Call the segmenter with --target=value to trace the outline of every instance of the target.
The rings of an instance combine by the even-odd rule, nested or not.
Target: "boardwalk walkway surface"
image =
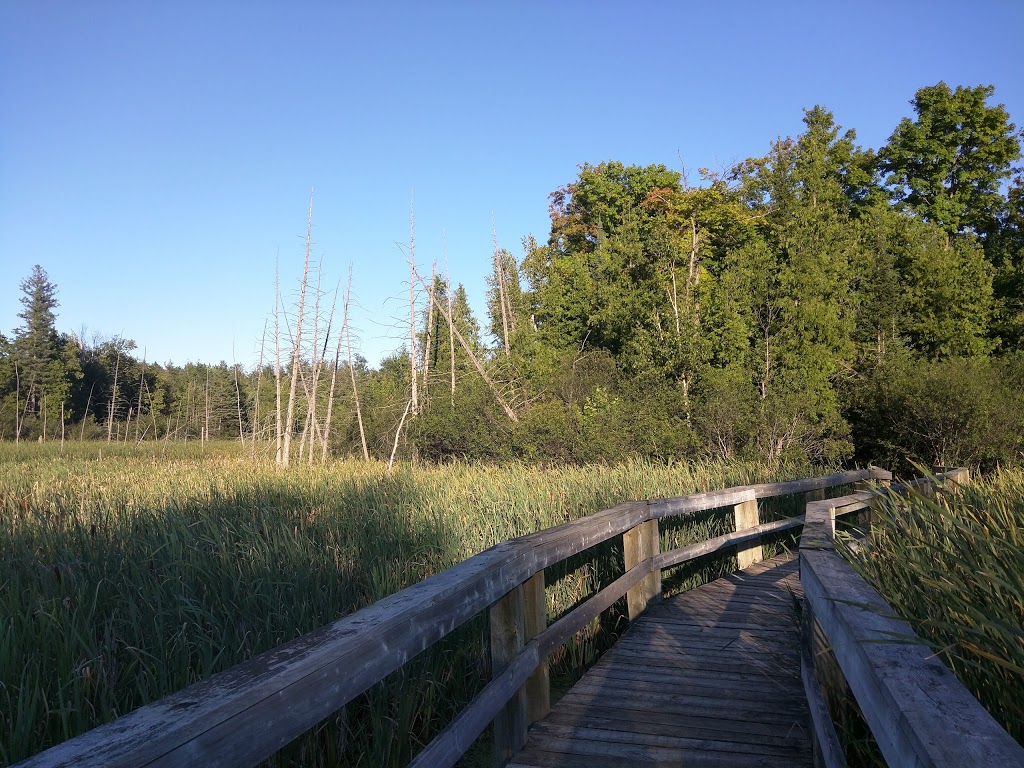
[[[601,659],[557,704],[549,715],[531,728],[527,744],[509,763],[510,768],[608,768],[624,766],[808,766],[812,765],[808,707],[801,682],[796,604],[801,592],[796,558],[782,555],[652,606]]]

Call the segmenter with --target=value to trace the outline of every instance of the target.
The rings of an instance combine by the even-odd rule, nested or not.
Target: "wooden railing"
[[[418,768],[452,766],[493,721],[496,761],[502,763],[525,743],[528,725],[546,714],[550,705],[546,657],[625,595],[631,620],[661,596],[661,571],[706,555],[734,548],[741,568],[762,558],[761,537],[804,526],[803,516],[761,523],[757,499],[805,494],[809,520],[801,544],[801,573],[809,611],[822,626],[850,682],[865,665],[870,669],[861,676],[882,693],[884,701],[858,697],[899,723],[910,722],[906,733],[958,732],[964,717],[946,706],[926,711],[918,699],[884,687],[890,667],[871,668],[874,660],[845,662],[839,648],[856,646],[865,632],[875,638],[876,618],[857,618],[852,628],[844,623],[843,590],[856,574],[831,551],[835,516],[869,507],[873,496],[869,491],[819,502],[828,488],[868,481],[890,481],[889,473],[875,468],[789,482],[748,486],[682,497],[626,503],[556,527],[501,543],[447,570],[328,625],[39,754],[21,766],[251,766],[273,754],[481,612],[489,611],[492,680],[411,763]],[[621,535],[625,573],[549,626],[546,617],[544,569]],[[736,532],[660,553],[659,520],[712,510],[729,510],[735,519]],[[818,734],[831,727],[817,687],[808,685]],[[914,731],[920,718],[950,717],[950,724],[932,724],[929,730]],[[980,738],[1008,754],[1001,732]],[[881,744],[888,736],[884,726],[869,721]],[[818,735],[827,752],[834,740]],[[941,686],[960,685],[947,674]],[[902,756],[910,753],[898,750],[895,764],[903,765]],[[933,663],[926,674],[939,675]],[[990,764],[971,760],[959,765]],[[864,597],[863,584],[854,601]]]
[[[547,714],[549,698],[546,658],[625,594],[630,618],[635,618],[650,600],[661,597],[661,570],[735,546],[741,566],[761,559],[761,537],[801,526],[800,518],[760,523],[756,499],[807,493],[881,476],[878,470],[861,470],[805,480],[742,487],[675,498],[626,503],[553,528],[500,543],[447,570],[328,625],[39,754],[22,766],[181,766],[190,765],[251,766],[273,754],[483,610],[490,614],[492,679],[480,693],[413,761],[414,766],[451,766],[493,720],[497,761],[501,761],[523,746],[528,725]],[[545,606],[544,569],[621,535],[625,573],[548,627]],[[736,519],[736,532],[664,553],[659,551],[659,520],[730,507]]]
[[[1024,749],[1003,729],[913,631],[835,549],[836,517],[871,509],[885,493],[905,493],[910,486],[927,493],[934,491],[934,484],[965,484],[969,478],[966,469],[956,469],[932,478],[923,478],[904,485],[885,485],[839,498],[808,502],[800,545],[800,578],[804,597],[802,621],[802,676],[812,716],[817,764],[833,768],[846,765],[846,759],[823,688],[828,689],[829,699],[841,701],[849,690],[889,766],[1024,766]]]

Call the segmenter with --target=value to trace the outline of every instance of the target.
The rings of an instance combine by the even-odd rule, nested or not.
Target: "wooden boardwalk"
[[[623,766],[807,766],[812,764],[808,706],[801,681],[796,604],[801,592],[796,559],[790,555],[763,562],[658,604],[654,604],[543,719],[530,728],[528,744],[508,763],[511,768],[608,768]]]

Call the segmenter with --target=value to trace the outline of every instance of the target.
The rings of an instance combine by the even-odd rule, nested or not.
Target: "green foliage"
[[[329,455],[362,456],[356,389],[370,456],[433,461],[460,459],[589,462],[644,456],[669,460],[706,456],[825,462],[947,455],[931,443],[937,417],[916,411],[886,415],[901,403],[940,403],[954,424],[970,424],[953,455],[984,463],[1019,459],[999,429],[982,426],[1009,406],[997,381],[976,407],[954,393],[961,382],[973,393],[967,366],[989,372],[989,355],[1013,360],[1024,337],[1024,180],[1002,187],[1019,152],[1019,136],[1002,106],[989,106],[993,88],[950,88],[942,83],[917,91],[914,119],[904,119],[876,157],[822,105],[805,110],[802,134],[773,141],[766,152],[720,174],[701,169],[699,185],[662,165],[582,164],[576,177],[550,195],[550,231],[543,245],[528,235],[521,261],[496,245],[482,329],[463,290],[434,275],[434,307],[423,312],[417,334],[417,408],[409,410],[413,382],[407,355],[399,351],[372,369],[364,361],[324,369],[335,383]],[[54,287],[39,267],[23,285],[26,326],[0,345],[0,439],[11,437],[100,437],[112,441],[240,439],[249,441],[250,453],[264,455],[276,450],[275,386],[271,367],[249,372],[225,365],[157,366],[135,358],[131,340],[63,337],[53,329]],[[319,385],[297,403],[295,429],[300,451],[322,432],[329,387]],[[927,370],[935,390],[918,393],[905,370]],[[314,362],[303,359],[298,370],[282,372],[285,393],[293,375],[312,381]],[[468,349],[454,340],[442,311],[449,308]],[[882,371],[899,374],[886,383]]]
[[[876,461],[895,468],[908,467],[910,461],[932,466],[980,466],[990,468],[998,464],[1009,465],[1021,462],[1024,443],[1024,370],[1020,357],[1004,361],[981,358],[956,358],[935,362],[920,360],[904,352],[895,352],[854,389],[848,414],[853,424],[859,459]]]
[[[957,676],[1010,734],[1020,742],[1024,736],[1024,601],[1024,475],[1017,472],[1003,472],[972,487],[942,491],[933,499],[914,493],[908,498],[887,495],[873,519],[872,544],[867,556],[854,562],[900,615],[910,620],[915,629],[932,644]]]
[[[1003,105],[989,106],[985,102],[994,95],[994,86],[958,87],[952,91],[944,81],[918,90],[912,102],[917,119],[903,118],[879,155],[881,168],[887,174],[893,200],[927,221],[937,223],[949,236],[969,230],[981,235],[990,232],[1004,204],[999,188],[999,183],[1010,175],[1011,164],[1020,157],[1019,135]]]
[[[67,369],[61,343],[56,330],[54,309],[58,306],[56,286],[50,281],[46,272],[39,265],[35,265],[31,274],[20,285],[23,295],[20,299],[23,309],[17,315],[24,323],[17,331],[8,351],[10,360],[8,377],[13,373],[15,401],[13,410],[15,439],[44,434],[48,417],[59,423],[59,417],[67,400],[71,382],[77,373],[74,367]]]
[[[1021,349],[1024,342],[1024,172],[1020,172],[1007,190],[1007,202],[995,230],[985,241],[986,254],[994,266],[995,270],[993,285],[995,299],[994,334],[1001,340],[1001,349],[1009,351]]]

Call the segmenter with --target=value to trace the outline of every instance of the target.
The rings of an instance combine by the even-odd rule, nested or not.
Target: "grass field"
[[[934,498],[914,493],[908,499],[896,496],[887,499],[877,514],[869,557],[853,561],[900,615],[908,619],[918,632],[932,644],[970,690],[1017,740],[1024,744],[1024,470],[1004,471],[955,491],[942,491]]]
[[[674,495],[809,474],[805,467],[782,472],[753,464],[662,464],[635,462],[616,467],[550,468],[452,465],[428,468],[402,466],[390,475],[382,464],[346,462],[283,471],[245,456],[234,446],[113,448],[101,443],[69,445],[64,455],[46,445],[0,446],[0,764],[9,764],[311,630],[452,565],[501,540],[555,525],[624,500]],[[277,764],[401,765],[473,696],[487,678],[486,622],[481,616],[427,652],[276,757]],[[547,573],[549,614],[556,616],[618,575],[608,562],[621,562],[621,552],[609,544]],[[615,616],[581,634],[554,658],[556,673],[570,675],[587,664],[617,626]],[[707,516],[666,530],[664,546],[676,546],[730,529],[724,516]],[[709,575],[691,569],[676,578],[691,584]],[[731,569],[732,562],[703,564],[714,573]]]

